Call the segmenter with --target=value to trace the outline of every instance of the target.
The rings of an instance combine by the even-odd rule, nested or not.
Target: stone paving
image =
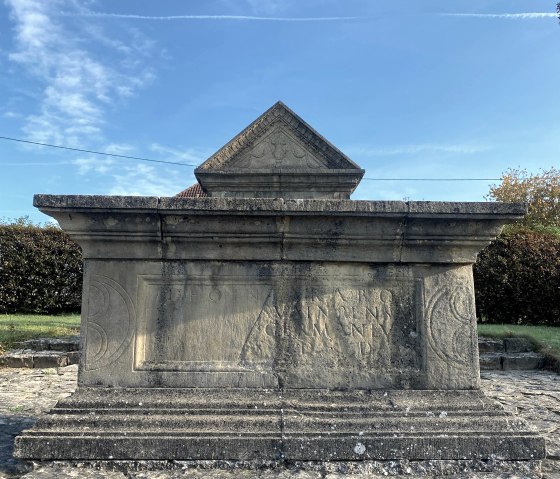
[[[78,468],[56,465],[32,469],[31,465],[12,459],[13,438],[22,430],[31,427],[36,417],[50,408],[60,399],[70,394],[76,388],[77,366],[54,369],[0,369],[0,478],[47,479],[79,478],[90,479],[96,478],[117,479],[248,479],[333,479],[354,478],[373,479],[392,474],[389,469],[384,476],[371,473],[347,474],[325,470],[321,471],[282,470],[268,471],[215,470],[187,470],[131,472],[127,474],[117,471]],[[542,473],[490,474],[465,472],[451,477],[465,479],[494,479],[535,478],[560,479],[560,375],[543,371],[519,372],[487,372],[482,373],[482,384],[486,393],[497,400],[508,410],[526,419],[529,425],[544,435],[547,441],[547,459],[543,463]],[[415,477],[409,474],[405,477]]]

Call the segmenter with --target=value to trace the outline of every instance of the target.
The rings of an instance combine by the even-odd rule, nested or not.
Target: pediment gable
[[[227,170],[240,168],[247,169],[359,169],[359,167],[281,102],[278,102],[269,109],[200,166],[196,170]]]
[[[195,170],[195,174],[204,191],[210,196],[227,197],[329,198],[347,199],[363,177],[364,171],[281,102],[277,102],[269,109]]]

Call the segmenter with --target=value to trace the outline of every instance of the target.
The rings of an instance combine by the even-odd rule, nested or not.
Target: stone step
[[[61,338],[40,338],[27,340],[16,344],[17,349],[40,351],[78,351],[80,344],[80,336],[71,336],[73,337]]]
[[[55,351],[49,350],[37,351],[28,349],[9,350],[7,353],[0,357],[0,367],[27,368],[42,368],[63,367],[79,363],[79,351]]]
[[[480,353],[480,370],[528,370],[543,369],[546,364],[547,356],[534,352],[499,353],[494,352]]]
[[[518,353],[533,352],[535,349],[534,345],[527,338],[510,337],[501,339],[485,337],[479,337],[478,342],[480,354],[485,353]]]

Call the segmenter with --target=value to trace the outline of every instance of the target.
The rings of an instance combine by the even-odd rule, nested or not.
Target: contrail
[[[437,15],[446,16],[468,17],[487,18],[493,18],[516,19],[531,19],[554,18],[558,18],[558,14],[554,13],[540,12],[528,12],[524,13],[503,13],[499,14],[479,13],[441,13]]]
[[[245,21],[260,21],[283,22],[319,22],[338,21],[368,19],[368,17],[349,16],[341,17],[270,17],[256,16],[234,15],[183,15],[161,16],[150,16],[130,14],[122,14],[99,12],[77,13],[63,13],[59,16],[82,17],[94,17],[117,18],[140,20],[170,21],[177,20],[222,20]]]

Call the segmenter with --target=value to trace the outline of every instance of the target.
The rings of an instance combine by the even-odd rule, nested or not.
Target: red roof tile
[[[200,184],[198,183],[197,183],[193,185],[182,191],[176,195],[175,194],[176,197],[189,198],[195,198],[206,197],[208,196],[203,190]]]

